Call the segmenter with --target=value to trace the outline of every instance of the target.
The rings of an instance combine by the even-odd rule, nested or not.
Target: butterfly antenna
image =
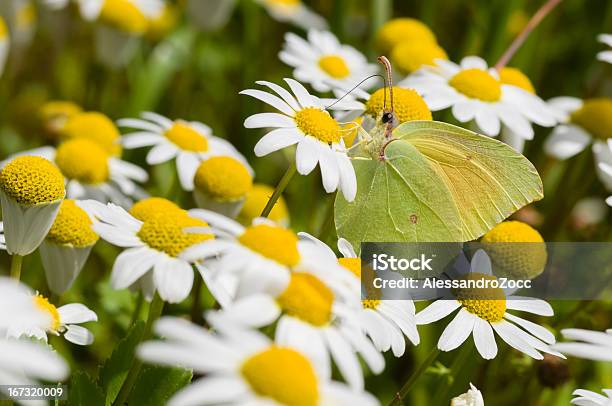
[[[374,74],[365,78],[359,82],[349,90],[346,93],[336,100],[331,104],[325,107],[326,110],[333,106],[339,102],[350,94],[356,89],[360,86],[366,81],[375,77],[379,77],[385,81],[385,79],[382,75],[378,74]]]
[[[386,74],[385,86],[389,88],[389,95],[391,108],[389,112],[394,113],[393,88],[392,73],[392,69],[391,64],[387,57],[381,56],[377,58],[379,62],[384,66]],[[386,110],[386,90],[384,93],[384,107]]]

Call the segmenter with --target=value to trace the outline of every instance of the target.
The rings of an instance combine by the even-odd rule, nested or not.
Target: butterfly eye
[[[385,112],[384,114],[383,112],[382,119],[381,117],[383,123],[388,123],[392,121],[393,119],[393,113],[389,112]]]

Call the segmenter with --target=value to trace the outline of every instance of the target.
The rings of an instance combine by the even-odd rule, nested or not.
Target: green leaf
[[[446,123],[425,121],[415,121],[402,124],[393,131],[394,140],[384,146],[384,159],[354,159],[358,190],[355,200],[349,204],[339,193],[335,205],[335,217],[338,236],[348,239],[357,250],[361,242],[405,242],[462,242],[476,239],[523,206],[543,197],[541,180],[533,165],[524,157],[502,142]]]
[[[104,406],[105,402],[105,398],[101,388],[96,384],[90,376],[83,372],[77,371],[72,375],[68,396],[68,403],[72,406]]]
[[[115,399],[126,377],[129,370],[133,364],[135,353],[135,348],[139,343],[144,332],[144,321],[137,321],[127,335],[120,341],[110,357],[100,369],[99,380],[102,389],[106,395],[106,405],[110,405]]]
[[[193,375],[192,371],[180,368],[175,368],[155,366],[146,366],[141,372],[130,395],[128,402],[129,406],[148,406],[165,405],[170,397],[180,389],[188,384],[191,380]]]

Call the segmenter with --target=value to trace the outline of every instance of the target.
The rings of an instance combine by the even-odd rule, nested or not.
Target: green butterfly
[[[500,141],[446,123],[431,121],[414,121],[403,123],[393,130],[391,113],[382,113],[382,123],[372,130],[364,143],[355,150],[353,160],[357,181],[357,195],[354,201],[349,203],[339,193],[335,202],[335,219],[338,236],[347,239],[355,248],[359,248],[361,242],[462,242],[476,239],[523,206],[543,198],[543,184],[535,168],[525,157]]]

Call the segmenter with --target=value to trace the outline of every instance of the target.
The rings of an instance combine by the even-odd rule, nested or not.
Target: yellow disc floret
[[[226,156],[213,157],[202,162],[197,169],[194,180],[195,187],[200,191],[218,200],[229,201],[233,201],[245,197],[252,186],[252,177],[245,165],[234,158]]]
[[[181,212],[168,212],[155,214],[150,216],[145,220],[138,233],[138,237],[151,248],[163,252],[172,257],[176,257],[187,248],[191,246],[213,238],[211,234],[188,233],[184,229],[190,227],[208,227],[207,223],[201,220],[189,217],[186,211]]]
[[[176,121],[171,128],[166,131],[165,134],[166,138],[181,149],[186,151],[201,152],[206,152],[209,147],[207,138],[202,135],[189,125],[187,123],[180,121]]]
[[[87,247],[93,245],[99,238],[97,234],[91,229],[92,222],[87,213],[76,204],[74,200],[63,200],[59,211],[47,236],[47,240],[60,245],[68,245],[76,247]]]
[[[110,174],[109,167],[109,157],[106,151],[98,144],[88,139],[82,138],[76,138],[63,143],[57,148],[55,160],[56,163],[66,178],[73,180],[73,179],[85,184],[94,185],[106,182],[109,178]]]
[[[491,102],[498,101],[501,97],[501,85],[499,81],[486,71],[479,69],[473,68],[463,70],[456,74],[449,80],[449,84],[461,93],[470,98],[478,99],[484,101]]]
[[[530,93],[535,94],[535,89],[532,83],[528,77],[520,70],[516,68],[510,67],[504,67],[499,70],[499,74],[501,83],[518,87]]]
[[[401,42],[425,42],[436,43],[436,38],[432,31],[423,23],[415,19],[409,18],[397,18],[389,21],[384,24],[377,33],[376,42],[379,49],[384,53],[389,53],[395,46]]]
[[[147,21],[146,17],[134,2],[129,0],[105,0],[99,15],[99,20],[120,30],[133,34],[141,34],[147,30]]]
[[[69,117],[61,134],[67,139],[82,138],[88,139],[100,145],[109,154],[113,156],[117,156],[121,155],[122,149],[120,142],[120,134],[115,124],[106,115],[96,112],[83,112],[85,113],[75,114]]]
[[[287,266],[294,266],[299,263],[300,257],[297,246],[298,238],[296,234],[285,228],[268,224],[257,224],[247,228],[244,232],[238,239],[240,243],[265,257]]]
[[[471,288],[459,289],[453,290],[456,298],[466,310],[476,315],[482,319],[491,322],[497,322],[502,320],[506,310],[506,298],[502,289],[494,287],[484,287],[482,288]],[[495,281],[497,278],[491,275],[487,275],[475,272],[472,272],[463,279],[484,283],[483,281]]]
[[[338,79],[342,79],[350,75],[350,71],[345,61],[342,57],[335,55],[325,55],[319,59],[318,64],[321,69],[326,73],[333,78]]]
[[[381,302],[381,300],[375,299],[364,299],[366,300],[362,300],[362,307],[365,309],[369,309],[373,310],[377,309],[377,308]]]
[[[323,326],[330,322],[332,315],[332,307],[334,299],[333,293],[328,286],[315,276],[309,273],[297,272],[292,272],[289,285],[286,289],[276,300],[285,313],[315,326]]]
[[[273,399],[275,404],[297,406],[314,406],[318,404],[319,395],[317,377],[310,361],[304,356],[295,350],[288,348],[273,346],[250,357],[242,364],[241,371],[242,375],[249,384],[254,392],[263,397]]]
[[[338,260],[339,264],[350,271],[356,276],[361,279],[361,259],[359,258],[339,258]]]
[[[341,135],[341,128],[338,122],[330,116],[328,112],[312,107],[308,107],[297,112],[294,119],[298,127],[304,134],[312,136],[325,143],[336,143],[340,141]]]
[[[448,59],[446,52],[439,46],[436,43],[430,42],[407,41],[400,43],[394,47],[391,53],[391,58],[395,66],[403,73],[408,74],[413,72],[425,65],[435,66],[435,59]]]
[[[8,196],[22,205],[31,206],[39,204],[50,203],[63,199],[65,195],[64,177],[58,168],[52,163],[44,158],[32,156],[22,156],[14,159],[5,166],[0,172],[0,187]]]
[[[239,215],[238,216],[239,221],[244,224],[251,224],[253,219],[260,216],[268,201],[274,192],[274,188],[264,184],[253,184],[252,189],[247,193],[246,199]],[[271,220],[275,222],[287,222],[289,215],[286,203],[283,197],[281,195],[273,207],[268,217]]]
[[[32,298],[36,307],[50,316],[50,320],[51,322],[47,330],[55,332],[58,331],[61,325],[60,315],[56,307],[48,301],[48,299],[41,295],[37,294],[32,297]]]
[[[612,99],[608,98],[595,98],[585,100],[582,107],[573,113],[570,120],[574,123],[582,127],[597,139],[604,140],[612,139]]]
[[[394,111],[399,123],[416,120],[432,120],[432,116],[431,112],[421,96],[415,91],[411,89],[406,89],[393,86],[394,106]],[[390,93],[388,89],[377,89],[370,97],[366,103],[366,109],[364,113],[376,118],[383,110],[386,99],[387,108],[390,108]]]
[[[137,202],[130,208],[129,213],[139,220],[144,221],[155,215],[169,212],[184,213],[184,211],[177,205],[173,202],[167,199],[158,197],[148,197]]]

